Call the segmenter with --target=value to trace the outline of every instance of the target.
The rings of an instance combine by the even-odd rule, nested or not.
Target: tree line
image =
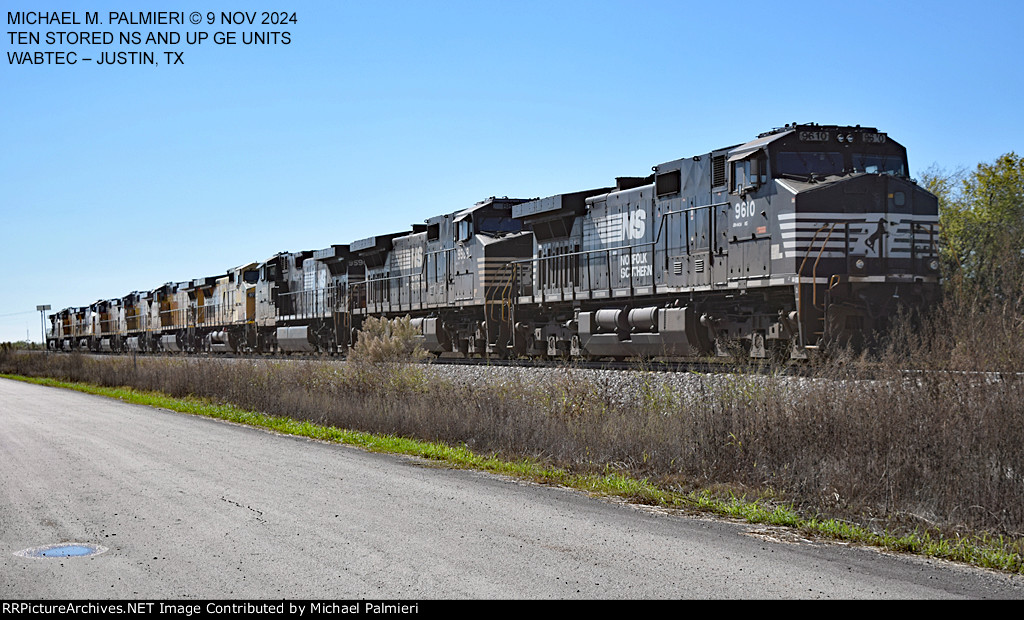
[[[938,306],[911,323],[917,326],[903,331],[900,338],[893,338],[890,346],[915,364],[964,370],[1021,371],[1024,367],[1024,159],[1010,151],[990,163],[980,163],[972,170],[959,169],[952,172],[933,167],[922,175],[921,184],[939,198],[940,250],[943,296]]]
[[[972,172],[961,169],[951,172],[933,168],[923,174],[922,185],[938,197],[941,233],[941,258],[946,297],[979,310],[989,310],[1001,308],[1021,315],[1024,310],[1024,158],[1011,152],[998,157],[994,163],[980,163]]]

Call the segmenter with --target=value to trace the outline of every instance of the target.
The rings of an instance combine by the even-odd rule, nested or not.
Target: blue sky
[[[0,341],[41,338],[37,303],[63,308],[213,274],[284,251],[315,249],[408,228],[431,216],[460,209],[489,196],[534,197],[609,185],[615,176],[646,175],[655,164],[743,142],[786,122],[873,125],[907,147],[913,175],[936,165],[951,171],[1024,149],[1020,29],[1024,24],[1024,4],[1009,1],[857,2],[522,1],[260,2],[140,2],[7,0],[0,15],[6,25],[0,59],[0,106],[3,122],[0,162]],[[75,11],[83,23],[85,11],[124,11],[224,12],[294,11],[299,23],[278,26],[174,25],[8,25],[7,11]],[[12,44],[8,31],[45,32],[176,31],[183,43],[133,46]],[[72,50],[81,58],[129,50],[155,52],[159,66],[11,65],[9,53]],[[288,45],[241,45],[242,32],[289,32]],[[236,31],[235,45],[213,44],[217,31]],[[202,45],[187,45],[187,33],[209,32]],[[163,51],[181,52],[184,64],[167,65]]]

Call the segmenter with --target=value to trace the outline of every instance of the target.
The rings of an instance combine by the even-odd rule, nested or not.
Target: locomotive
[[[938,199],[909,179],[906,149],[875,127],[793,124],[769,131],[748,142],[653,166],[648,177],[618,177],[612,186],[530,199],[492,197],[471,207],[430,218],[412,228],[313,251],[279,253],[264,262],[243,264],[217,276],[176,283],[52,314],[48,348],[66,350],[168,352],[345,352],[355,341],[366,317],[409,317],[426,351],[464,355],[591,358],[729,356],[801,358],[830,343],[868,344],[899,306],[925,308],[939,292]]]

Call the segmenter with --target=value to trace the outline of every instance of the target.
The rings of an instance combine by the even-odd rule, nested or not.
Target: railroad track
[[[691,373],[708,374],[737,373],[794,376],[808,376],[812,374],[811,365],[796,363],[771,363],[764,361],[700,359],[696,360],[637,359],[613,360],[557,359],[476,357],[443,356],[432,356],[421,362],[409,362],[441,366],[466,367],[481,366],[514,368],[602,370],[665,373]],[[345,362],[348,358],[335,354],[320,353],[256,354],[234,353],[210,353],[188,354],[167,352],[139,353],[76,352],[82,355],[98,359],[122,358],[181,359],[250,360]],[[72,355],[77,353],[39,351],[35,354]]]

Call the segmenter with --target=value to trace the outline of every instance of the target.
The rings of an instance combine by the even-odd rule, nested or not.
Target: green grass
[[[106,387],[48,379],[1,374],[5,378],[115,398],[125,402],[156,407],[178,412],[209,417],[297,436],[359,447],[368,451],[415,456],[449,467],[479,470],[536,482],[573,488],[597,496],[618,498],[633,503],[707,513],[752,523],[790,528],[808,536],[873,546],[888,550],[944,559],[1012,573],[1024,574],[1024,558],[1019,540],[987,536],[959,537],[954,540],[937,535],[916,532],[898,536],[886,532],[878,533],[846,522],[802,517],[789,505],[734,496],[723,497],[706,490],[687,493],[661,488],[645,479],[639,479],[608,469],[599,474],[579,474],[532,459],[509,461],[490,455],[478,454],[465,447],[348,430],[256,412],[197,398],[173,398],[160,393],[142,391],[126,387]]]

